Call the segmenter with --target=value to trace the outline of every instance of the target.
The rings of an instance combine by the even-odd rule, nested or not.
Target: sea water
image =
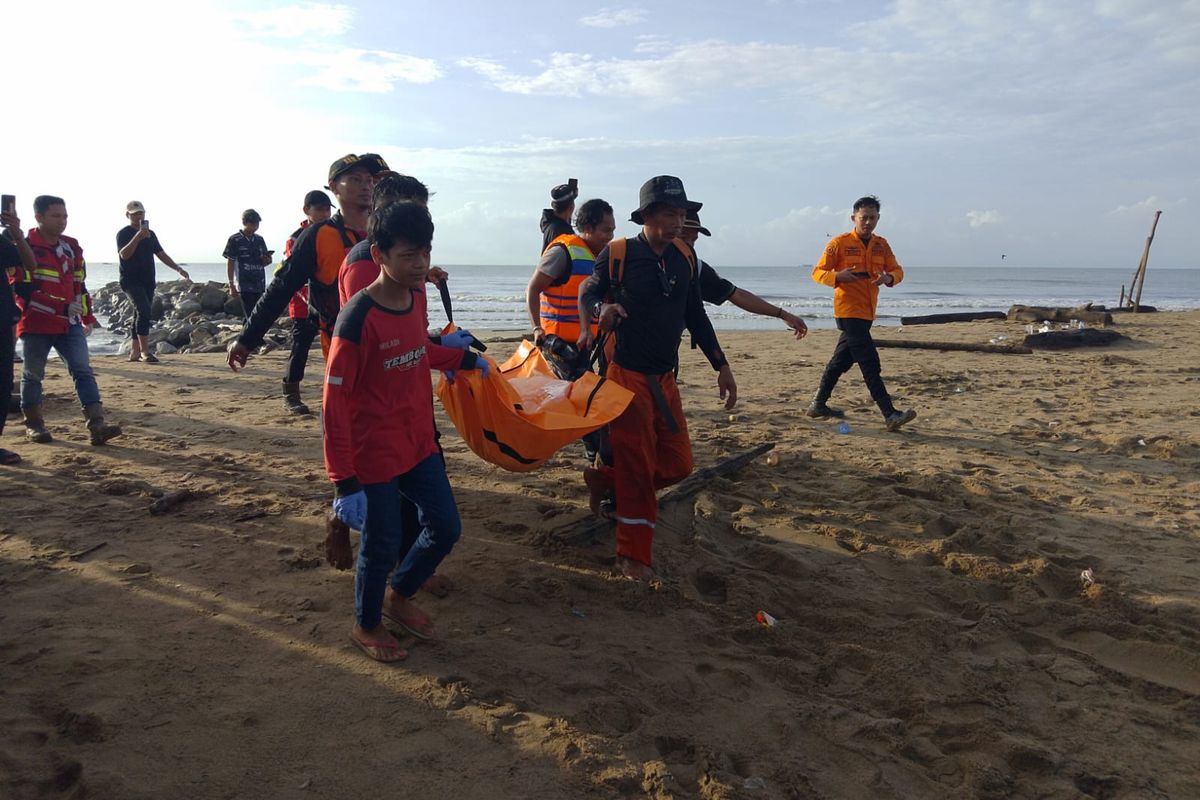
[[[876,325],[898,325],[902,316],[981,311],[1005,311],[1014,304],[1070,307],[1091,302],[1116,307],[1122,285],[1129,286],[1133,269],[1056,268],[971,268],[906,266],[904,282],[893,288],[881,287]],[[483,330],[525,330],[529,326],[524,292],[532,272],[532,266],[441,265],[448,271],[455,321],[462,326]],[[833,328],[832,289],[812,282],[810,266],[772,267],[717,267],[720,274],[736,285],[800,316],[812,328]],[[1200,269],[1149,269],[1141,302],[1166,310],[1200,309]],[[706,308],[717,330],[772,330],[784,328],[778,320],[749,314],[728,303]],[[226,264],[186,264],[193,281],[226,282]],[[93,290],[117,279],[117,265],[89,263],[88,284]],[[92,352],[114,353],[123,337],[100,329],[91,338]],[[441,327],[446,319],[436,293],[429,298],[430,326]],[[175,273],[159,268],[159,280],[175,280]]]

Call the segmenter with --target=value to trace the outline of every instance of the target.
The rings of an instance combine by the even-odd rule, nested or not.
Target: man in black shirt
[[[268,250],[265,241],[257,233],[262,217],[253,209],[247,209],[242,216],[243,228],[228,238],[223,254],[227,261],[227,274],[231,297],[241,297],[244,317],[248,324],[253,309],[266,290],[265,267],[270,264],[272,251]]]
[[[696,254],[703,301],[719,306],[728,301],[750,313],[779,319],[792,330],[796,339],[802,339],[808,332],[806,323],[780,306],[775,306],[757,295],[739,287],[719,275],[708,263],[703,261]],[[700,235],[711,236],[711,232],[702,225],[697,212],[689,210],[679,238],[690,246],[695,254],[695,245]]]
[[[157,363],[157,359],[150,349],[147,340],[151,323],[151,308],[156,285],[155,262],[156,257],[186,280],[190,280],[189,274],[175,263],[171,257],[162,249],[156,236],[148,226],[144,204],[137,200],[127,203],[126,215],[130,223],[117,233],[117,243],[119,254],[119,275],[120,285],[135,307],[134,327],[131,333],[131,346],[129,360]]]
[[[593,275],[580,287],[580,318],[598,317],[600,330],[615,336],[615,348],[605,376],[635,393],[629,407],[609,428],[615,465],[584,469],[594,511],[608,492],[616,489],[617,565],[625,576],[638,580],[652,580],[652,542],[657,514],[656,490],[680,481],[693,470],[691,446],[673,372],[683,329],[687,328],[718,374],[718,388],[728,410],[736,404],[737,386],[704,308],[693,254],[687,244],[674,242],[682,230],[687,210],[699,211],[700,204],[688,201],[681,181],[673,176],[657,176],[641,187],[639,208],[630,219],[643,227],[637,238],[614,241],[597,256]],[[593,339],[589,326],[584,325],[578,343],[583,352],[590,348]]]
[[[13,376],[15,339],[14,327],[20,315],[9,279],[9,273],[22,265],[28,272],[36,269],[36,259],[25,237],[14,209],[5,209],[0,215],[0,222],[5,230],[0,239],[0,398],[3,404],[0,408],[0,433],[2,435],[9,410],[14,382]],[[20,462],[21,458],[15,453],[0,446],[0,465],[12,465]]]

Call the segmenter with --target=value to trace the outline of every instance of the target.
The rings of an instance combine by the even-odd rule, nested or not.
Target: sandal
[[[17,453],[0,447],[0,465],[14,465],[20,463],[22,459]]]
[[[444,598],[448,596],[453,589],[453,582],[447,577],[439,574],[435,574],[429,577],[422,586],[422,590],[431,594],[439,598]]]
[[[144,353],[140,356],[139,360],[144,363],[159,363],[159,359],[152,353]]]
[[[397,640],[389,634],[386,640],[361,640],[355,634],[351,632],[350,641],[370,658],[381,663],[396,663],[407,658],[407,651],[401,649]]]
[[[428,616],[424,616],[423,623],[413,618],[406,619],[397,615],[392,614],[384,608],[382,615],[384,619],[393,623],[398,627],[419,640],[428,641],[432,640],[434,636],[432,625],[432,621]]]

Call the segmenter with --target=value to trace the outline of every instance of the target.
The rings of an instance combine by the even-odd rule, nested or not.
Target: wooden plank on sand
[[[976,352],[1006,354],[1032,354],[1032,349],[1021,345],[985,344],[950,342],[933,342],[879,338],[874,340],[876,346],[882,348],[886,347],[912,349],[920,349]]]
[[[970,312],[937,314],[931,315],[900,317],[901,325],[938,324],[986,320],[1002,320],[1008,318],[1004,312],[996,311],[988,311],[986,312]]]

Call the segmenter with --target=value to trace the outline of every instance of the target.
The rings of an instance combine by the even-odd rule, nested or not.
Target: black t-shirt
[[[673,245],[668,246],[661,257],[652,250],[642,235],[627,240],[626,260],[619,289],[612,300],[621,304],[629,316],[617,326],[614,360],[624,368],[647,374],[663,374],[674,370],[682,331],[687,328],[714,368],[718,369],[726,363],[710,321],[704,310],[699,281],[693,279],[691,266],[682,251]],[[596,257],[594,272],[583,288],[584,303],[589,306],[613,290],[609,272],[609,247]]]
[[[155,234],[151,231],[149,236],[141,241],[129,259],[119,258],[119,274],[121,282],[132,282],[144,285],[152,285],[156,282],[155,267],[155,255],[162,249]],[[132,226],[126,226],[117,233],[118,252],[126,246],[136,235],[137,229]]]
[[[727,301],[737,289],[735,285],[723,278],[706,262],[700,261],[700,272],[699,279],[701,296],[704,301],[716,305],[721,305]]]
[[[11,240],[7,229],[0,238],[0,324],[10,326],[16,322],[19,317],[19,309],[15,302],[13,291],[9,278],[8,270],[18,268],[21,263],[17,249]]]
[[[265,241],[257,233],[247,237],[242,230],[229,237],[222,257],[235,260],[235,278],[239,292],[263,293],[266,287],[265,266],[262,261],[267,252]]]

